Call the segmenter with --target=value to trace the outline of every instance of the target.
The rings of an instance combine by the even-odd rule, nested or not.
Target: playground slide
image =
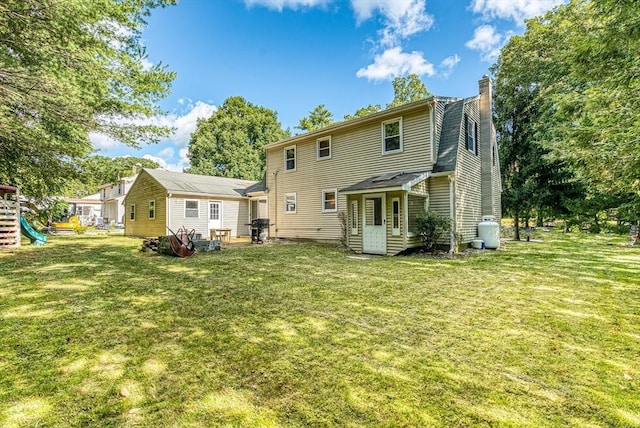
[[[30,239],[32,245],[43,245],[47,241],[47,237],[36,231],[27,221],[23,215],[20,216],[20,221],[22,233]]]

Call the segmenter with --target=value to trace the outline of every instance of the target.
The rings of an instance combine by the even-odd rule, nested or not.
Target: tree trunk
[[[543,227],[544,225],[544,221],[541,208],[540,210],[539,208],[538,215],[536,225],[538,227]]]
[[[514,210],[514,240],[519,241],[520,241],[520,227],[519,223],[520,219],[519,218],[519,214],[518,210]]]

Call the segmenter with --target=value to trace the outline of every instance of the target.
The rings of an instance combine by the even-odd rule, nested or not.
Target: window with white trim
[[[199,201],[197,200],[186,200],[185,203],[185,218],[198,218],[199,216]]]
[[[322,190],[322,212],[337,212],[337,189],[332,189],[330,190]]]
[[[284,195],[284,199],[285,213],[287,214],[291,214],[296,213],[297,208],[297,204],[296,202],[297,198],[297,194],[295,193],[288,193]]]
[[[397,196],[392,199],[392,235],[396,236],[400,236],[400,200]]]
[[[296,171],[296,145],[284,148],[284,171]]]
[[[401,117],[397,119],[390,120],[382,123],[382,140],[383,146],[382,148],[383,154],[389,153],[400,152],[403,150],[402,132],[402,122]]]
[[[149,219],[155,219],[155,200],[150,200],[149,203]]]
[[[465,126],[466,146],[467,150],[477,155],[478,154],[477,149],[477,122],[473,121],[466,113],[464,117],[465,122]]]
[[[331,138],[330,136],[324,137],[317,140],[317,160],[326,159],[330,159],[332,155],[331,150]]]
[[[351,235],[358,235],[358,201],[356,200],[352,200],[351,202],[351,206],[350,223]]]
[[[130,213],[129,211],[130,220],[135,221],[135,216],[136,208],[135,204],[131,204],[130,207]]]

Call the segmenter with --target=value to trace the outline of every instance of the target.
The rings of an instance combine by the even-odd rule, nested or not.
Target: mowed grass
[[[55,237],[44,246],[0,251],[0,426],[273,427],[425,427],[432,426],[593,427],[640,426],[640,249],[622,245],[624,238],[601,235],[547,233],[541,242],[508,243],[506,249],[453,259],[416,256],[357,258],[332,246],[308,243],[252,246],[181,259],[140,252],[141,240],[119,237]]]

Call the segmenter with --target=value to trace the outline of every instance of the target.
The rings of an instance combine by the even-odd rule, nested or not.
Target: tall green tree
[[[79,171],[78,178],[72,183],[68,183],[68,186],[72,186],[64,195],[82,197],[97,192],[101,185],[115,183],[121,178],[132,175],[134,170],[140,171],[142,167],[152,169],[160,167],[157,162],[143,158],[128,156],[114,158],[98,155],[94,155],[77,161]]]
[[[412,102],[427,98],[432,95],[428,90],[418,75],[413,73],[403,77],[396,77],[392,83],[394,91],[394,98],[391,102],[387,104],[386,109],[400,106]]]
[[[309,116],[304,117],[300,119],[299,124],[295,128],[310,132],[317,130],[330,125],[333,123],[333,114],[326,108],[324,104],[319,104],[321,105],[316,106],[313,110],[309,112]]]
[[[263,177],[265,169],[265,145],[288,137],[289,133],[283,130],[281,125],[277,118],[277,113],[267,108],[255,105],[238,96],[234,96],[227,99],[211,117],[205,120],[200,120],[196,129],[192,135],[188,149],[188,156],[191,162],[191,166],[186,172],[198,174],[229,177],[252,180],[259,180]]]
[[[367,116],[378,112],[382,110],[382,106],[378,104],[374,105],[370,104],[368,106],[357,109],[354,114],[344,114],[344,120],[350,120]]]
[[[23,194],[35,196],[59,193],[69,178],[77,176],[78,169],[74,161],[88,155],[93,150],[88,137],[91,132],[101,133],[135,147],[141,142],[151,142],[168,133],[166,128],[141,124],[141,119],[159,113],[156,101],[167,94],[175,75],[160,64],[149,67],[145,65],[146,54],[140,37],[145,21],[153,8],[174,4],[176,0],[105,0],[97,1],[71,0],[3,0],[0,5],[0,142],[0,182],[19,186]]]
[[[550,161],[570,169],[586,192],[583,204],[566,198],[567,205],[574,215],[586,214],[577,211],[584,210],[597,219],[596,209],[620,208],[614,204],[624,204],[626,212],[635,211],[640,217],[640,207],[634,205],[640,195],[640,183],[637,172],[640,168],[640,141],[633,130],[640,121],[640,101],[638,77],[640,70],[637,53],[640,49],[640,19],[637,13],[637,2],[575,0],[558,7],[544,16],[529,20],[524,35],[512,38],[502,51],[496,69],[496,89],[497,123],[504,122],[508,117],[528,114],[530,119],[527,123],[528,138],[542,150],[543,166],[548,166]],[[547,189],[536,182],[536,198]],[[519,102],[517,97],[524,92],[530,97],[524,102]],[[509,140],[501,140],[502,149],[508,150]],[[531,173],[534,179],[541,169],[535,167]],[[508,101],[500,108],[500,96]],[[569,186],[568,193],[578,188]]]

